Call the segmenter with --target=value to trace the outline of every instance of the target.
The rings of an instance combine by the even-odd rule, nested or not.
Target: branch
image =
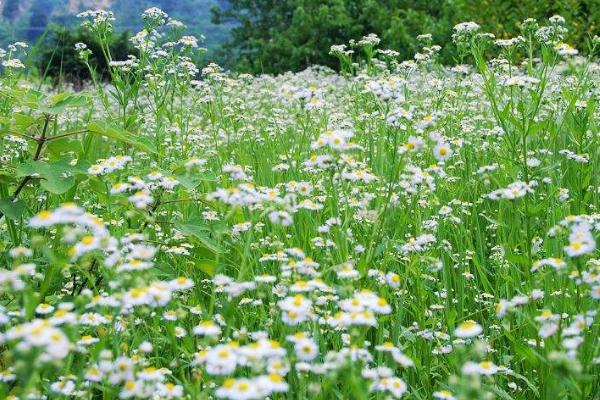
[[[45,143],[47,141],[46,136],[47,130],[51,117],[48,113],[45,117],[44,126],[40,138],[36,139],[34,137],[38,144],[34,156],[33,161],[38,161],[41,156],[42,151]],[[10,198],[14,203],[20,193],[33,177],[29,175],[24,177],[18,186],[13,194]],[[4,212],[0,211],[0,220],[4,216]]]
[[[69,132],[62,134],[53,136],[46,139],[44,140],[47,142],[55,140],[60,139],[71,136],[89,132],[89,130],[88,129],[84,129],[82,130]]]

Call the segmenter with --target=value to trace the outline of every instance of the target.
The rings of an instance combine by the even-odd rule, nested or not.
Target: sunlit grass
[[[598,227],[598,134],[596,37],[585,58],[561,41],[567,25],[559,16],[540,27],[535,20],[524,21],[521,37],[497,41],[472,22],[456,26],[454,38],[461,64],[446,68],[435,61],[439,48],[424,34],[423,47],[413,61],[398,61],[394,52],[378,50],[375,34],[330,51],[340,59],[340,73],[317,67],[276,77],[235,75],[210,64],[200,72],[188,57],[198,51],[194,37],[173,38],[167,16],[157,8],[144,12],[145,29],[132,39],[141,56],[113,61],[107,44],[103,54],[111,63],[109,84],[96,78],[83,91],[59,93],[26,77],[19,58],[26,49],[18,44],[4,56],[0,105],[2,112],[1,228],[4,268],[0,272],[1,398],[80,398],[379,399],[394,398],[427,399],[594,399],[599,389],[599,325],[596,319],[600,287],[595,238]],[[108,43],[113,15],[91,11],[81,16],[103,44]],[[89,52],[83,43],[77,49],[95,77]]]

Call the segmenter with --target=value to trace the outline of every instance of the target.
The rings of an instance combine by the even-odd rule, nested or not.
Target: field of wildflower
[[[54,88],[27,76],[27,45],[18,42],[2,51],[0,138],[0,399],[413,399],[598,399],[600,391],[600,344],[599,340],[600,262],[596,248],[600,184],[597,37],[591,39],[584,55],[561,41],[569,25],[558,15],[547,21],[525,20],[519,37],[498,40],[471,21],[455,26],[453,38],[461,56],[455,66],[440,66],[429,34],[418,37],[424,46],[411,61],[399,61],[394,50],[379,49],[376,35],[330,48],[340,62],[340,73],[321,67],[274,77],[232,74],[213,64],[201,69],[190,60],[199,49],[197,38],[181,35],[181,25],[154,7],[143,14],[145,28],[131,39],[140,55],[113,61],[107,45],[100,56],[110,61],[110,82],[94,79],[80,91]],[[113,15],[105,10],[81,13],[82,22],[103,42],[111,35]],[[76,45],[81,59],[94,72],[87,45]]]

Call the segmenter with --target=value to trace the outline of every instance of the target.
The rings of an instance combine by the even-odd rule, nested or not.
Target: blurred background
[[[546,19],[555,14],[563,15],[570,30],[568,38],[570,44],[585,52],[586,40],[600,31],[600,0],[153,0],[3,0],[0,4],[0,45],[5,46],[12,41],[23,40],[34,46],[35,64],[48,75],[67,71],[75,76],[84,72],[72,49],[74,44],[80,41],[90,45],[86,32],[80,30],[76,14],[87,9],[103,9],[113,11],[116,18],[113,39],[114,59],[124,59],[132,51],[127,38],[142,28],[141,12],[152,6],[156,6],[186,25],[186,34],[207,37],[202,46],[208,50],[197,63],[216,62],[231,70],[254,73],[281,73],[289,70],[298,71],[315,64],[334,67],[339,63],[329,53],[330,45],[346,43],[351,39],[358,39],[369,33],[376,33],[381,39],[381,48],[390,48],[399,52],[401,58],[412,58],[417,47],[417,35],[428,33],[433,35],[433,44],[442,46],[440,57],[442,62],[450,64],[457,60],[451,41],[452,28],[456,23],[473,20],[482,26],[482,30],[494,33],[499,39],[518,35],[520,23],[526,18]]]

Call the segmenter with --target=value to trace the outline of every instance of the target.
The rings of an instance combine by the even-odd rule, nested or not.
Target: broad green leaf
[[[82,94],[77,94],[61,93],[54,96],[49,99],[49,105],[47,106],[41,107],[41,110],[50,114],[58,114],[64,111],[65,109],[73,107],[82,107],[88,105],[89,101],[88,97]]]
[[[80,140],[74,140],[70,138],[66,137],[59,139],[50,141],[46,146],[45,150],[45,154],[49,154],[53,156],[58,157],[66,153],[71,152],[77,154],[81,154],[83,150],[82,145]]]
[[[67,178],[61,179],[49,179],[51,178],[41,180],[40,185],[45,189],[52,193],[57,194],[63,194],[67,192],[75,183],[75,178],[71,176]]]
[[[42,106],[42,102],[44,97],[42,93],[36,90],[30,89],[10,89],[4,92],[7,96],[12,98],[15,102],[21,105],[37,110]]]
[[[215,275],[216,271],[216,263],[213,261],[205,260],[201,260],[195,264],[199,269],[211,277]]]
[[[23,131],[23,132],[33,125],[34,125],[36,121],[35,118],[30,115],[29,115],[22,113],[14,113],[13,116],[14,120],[14,124],[18,131]]]
[[[26,207],[26,203],[22,200],[18,200],[14,201],[9,198],[0,199],[0,209],[8,219],[19,219],[25,211]]]
[[[137,136],[110,123],[105,121],[94,121],[89,124],[88,128],[90,132],[114,139],[131,145],[139,149],[149,153],[157,153],[148,142],[146,138]]]
[[[62,194],[66,192],[75,185],[76,181],[72,175],[77,174],[85,174],[84,166],[71,166],[67,160],[61,160],[52,164],[41,161],[29,161],[18,166],[15,174],[19,177],[32,176],[41,178],[41,186],[45,189],[55,194]]]
[[[99,178],[95,176],[91,177],[88,181],[89,188],[102,200],[107,199],[107,189],[105,183]]]
[[[185,173],[187,174],[175,175],[176,179],[185,187],[190,190],[194,189],[198,186],[203,182],[208,181],[215,181],[215,176],[211,173]]]
[[[16,177],[35,176],[46,177],[52,174],[50,167],[46,162],[40,161],[27,161],[17,167],[16,172]]]
[[[55,161],[50,164],[53,170],[54,171],[62,174],[66,173],[74,175],[87,175],[90,165],[91,164],[84,160],[78,160],[77,164],[72,165],[70,161],[64,158]]]
[[[180,222],[175,223],[175,228],[183,234],[187,236],[192,236],[199,240],[202,245],[214,253],[218,253],[219,249],[217,245],[214,241],[210,236],[211,228],[207,225],[202,223],[190,222]]]
[[[64,178],[69,175],[87,174],[87,169],[90,165],[86,162],[80,162],[74,166],[70,164],[69,160],[62,159],[57,161],[49,163],[42,161],[28,161],[18,166],[16,172],[17,177],[21,177],[33,175],[45,178]]]

